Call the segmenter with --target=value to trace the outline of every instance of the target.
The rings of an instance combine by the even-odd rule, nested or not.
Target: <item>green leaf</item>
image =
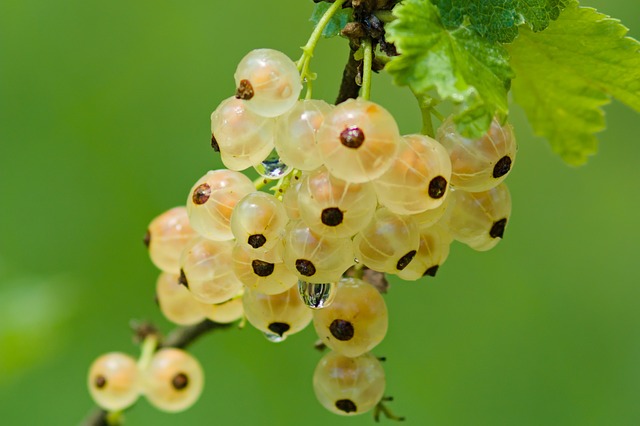
[[[343,8],[334,14],[321,34],[326,38],[334,37],[341,34],[341,31],[347,23],[351,20],[352,10],[351,8]],[[310,20],[316,25],[331,5],[331,3],[321,2],[316,4]]]
[[[439,9],[444,25],[448,28],[456,28],[464,24],[466,19],[469,27],[476,31],[488,40],[509,43],[518,35],[518,26],[525,23],[536,32],[544,30],[552,20],[557,19],[566,2],[565,0],[431,0]]]
[[[640,112],[640,43],[625,36],[628,30],[617,21],[599,13],[595,9],[579,7],[574,0],[561,15],[544,32],[536,33],[522,27],[519,37],[508,48],[511,55],[511,63],[516,75],[512,87],[515,101],[523,107],[536,134],[547,138],[553,150],[569,164],[578,165],[586,162],[588,156],[596,153],[597,141],[594,134],[605,128],[604,114],[600,107],[610,102],[611,95]]]
[[[394,9],[397,19],[387,26],[387,40],[394,42],[400,54],[388,63],[386,69],[393,77],[396,84],[409,86],[416,94],[424,94],[434,88],[441,99],[452,101],[460,108],[454,118],[460,131],[469,136],[480,136],[488,127],[495,113],[506,114],[508,109],[507,94],[512,71],[508,63],[507,51],[497,43],[486,40],[473,31],[463,27],[453,30],[447,30],[441,22],[437,8],[428,0],[406,0]]]

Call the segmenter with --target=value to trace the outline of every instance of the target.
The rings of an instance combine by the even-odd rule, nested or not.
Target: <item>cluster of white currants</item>
[[[151,404],[161,410],[169,412],[178,412],[190,407],[199,397],[203,387],[204,379],[203,371],[198,361],[186,352],[180,349],[172,348],[163,348],[156,351],[148,361],[139,363],[127,354],[116,352],[107,353],[96,359],[90,368],[88,379],[88,385],[90,393],[95,402],[103,409],[111,411],[121,411],[136,402],[140,395],[144,395]]]
[[[186,206],[169,210],[152,221],[145,240],[153,263],[163,271],[157,283],[157,298],[163,314],[176,324],[191,325],[207,318],[217,322],[231,322],[244,317],[271,341],[281,341],[312,323],[322,342],[332,350],[318,364],[313,381],[317,398],[331,412],[347,415],[364,413],[379,403],[384,394],[385,378],[380,361],[369,352],[385,338],[388,322],[387,306],[377,288],[357,277],[363,267],[410,280],[434,275],[448,256],[451,242],[456,239],[477,250],[489,250],[503,235],[512,205],[504,180],[515,159],[516,145],[511,127],[495,121],[482,139],[467,139],[458,134],[451,119],[441,125],[436,139],[420,134],[401,136],[393,116],[381,106],[364,98],[352,99],[335,106],[313,99],[299,100],[301,80],[296,64],[283,54],[266,48],[250,52],[240,63],[235,74],[237,95],[223,101],[211,115],[212,143],[227,169],[209,171],[192,186]],[[262,177],[255,183],[240,172],[252,166]],[[274,195],[256,189],[275,180]],[[355,266],[355,277],[347,278],[344,272]]]

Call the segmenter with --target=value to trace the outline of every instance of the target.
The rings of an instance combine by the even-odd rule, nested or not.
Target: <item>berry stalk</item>
[[[311,81],[316,78],[309,70],[309,64],[316,46],[325,28],[328,24],[333,16],[342,6],[345,0],[336,0],[327,10],[318,23],[307,42],[302,48],[303,54],[297,63],[301,78],[301,81],[306,82],[307,86],[307,99],[309,99],[311,95]]]
[[[363,40],[363,48],[364,54],[363,65],[362,96],[364,99],[369,100],[370,98],[371,84],[372,73],[373,57],[373,50],[372,43],[371,39],[367,38]]]

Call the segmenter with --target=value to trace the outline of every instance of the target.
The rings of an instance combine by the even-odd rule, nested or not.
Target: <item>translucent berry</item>
[[[266,117],[275,117],[281,115],[293,107],[297,100],[302,88],[300,75],[294,62],[282,52],[270,49],[257,49],[248,53],[239,63],[234,76],[237,88],[236,97],[245,101],[246,107],[257,114]]]
[[[276,294],[281,293],[298,283],[298,277],[288,269],[283,262],[282,255],[282,248],[277,246],[268,251],[257,253],[242,246],[236,245],[233,251],[233,269],[236,276],[245,286],[251,290],[267,294]]]
[[[187,201],[187,211],[191,225],[197,233],[211,240],[222,241],[234,239],[230,224],[231,216],[235,206],[243,197],[255,191],[255,187],[249,178],[238,172],[221,169],[223,170],[210,171],[196,182],[189,194]]]
[[[381,342],[386,334],[388,326],[388,314],[385,302],[378,290],[367,282],[353,278],[342,278],[337,285],[335,298],[330,305],[322,309],[313,311],[313,320],[315,329],[322,342],[335,351],[350,357],[358,356],[371,350]]]
[[[308,282],[317,283],[334,282],[340,279],[342,275],[354,262],[353,250],[349,238],[337,238],[319,234],[314,232],[302,221],[297,221],[289,224],[286,229],[286,234],[284,258],[286,266],[302,280]]]
[[[494,247],[503,236],[511,213],[511,198],[507,185],[503,183],[488,191],[478,192],[469,192],[458,190],[452,192],[452,198],[448,216],[448,222],[449,230],[455,239],[466,244],[477,251],[485,251]]]
[[[165,273],[161,273],[157,280],[156,287],[156,293],[158,304],[163,315],[170,321],[179,325],[192,325],[202,321],[205,317],[205,305],[201,302],[197,301],[192,294],[180,281],[179,275]]]
[[[365,413],[377,405],[383,396],[386,384],[385,375],[383,368],[379,360],[369,353],[353,358],[331,351],[322,358],[316,367],[313,378],[313,387],[317,398],[324,407],[335,414],[344,415],[355,415]]]
[[[451,178],[451,164],[446,149],[435,140],[425,135],[405,135],[401,140],[399,151],[390,168],[381,176],[373,182],[379,202],[394,213],[407,215],[419,213],[429,209],[434,209],[440,206],[446,198],[449,188],[449,182]]]
[[[277,120],[275,146],[282,160],[287,164],[300,170],[308,171],[316,169],[322,165],[322,159],[316,143],[316,135],[324,120],[325,115],[331,111],[332,106],[321,100],[299,100],[294,107]]]
[[[299,296],[297,287],[294,286],[282,293],[269,295],[254,291],[249,290],[245,291],[243,298],[243,307],[247,320],[256,328],[264,333],[271,341],[278,342],[284,340],[288,336],[297,333],[306,327],[311,321],[311,311],[302,301]]]
[[[501,125],[495,118],[486,134],[479,138],[472,139],[461,136],[457,131],[453,121],[450,117],[439,127],[437,138],[449,153],[452,165],[452,174],[451,183],[456,188],[472,192],[485,191],[495,187],[504,180],[515,162],[517,147],[512,126],[509,124]]]
[[[101,356],[94,361],[90,368],[88,378],[88,386],[90,394],[97,405],[106,410],[111,411],[123,410],[133,404],[138,398],[140,394],[138,369],[135,360],[127,354],[115,352],[111,352]]]
[[[395,214],[385,208],[380,208],[376,212],[372,221],[360,232],[353,238],[353,245],[356,258],[371,269],[381,272],[397,273],[407,267],[417,252],[419,245],[419,230],[413,219],[409,216],[403,216]]]
[[[180,256],[186,244],[195,234],[189,223],[186,207],[175,207],[165,212],[153,219],[149,225],[147,233],[145,237],[145,243],[148,248],[150,257],[155,266],[165,272],[175,274],[179,273],[180,268],[179,263]]]
[[[288,219],[283,203],[271,194],[256,191],[247,195],[238,202],[231,216],[231,229],[238,244],[247,249],[259,252],[263,252],[275,247],[277,243],[281,241]]]
[[[447,209],[449,205],[449,201],[451,197],[447,196],[441,205],[433,209],[426,210],[423,212],[411,215],[410,216],[417,225],[420,230],[429,228],[441,220],[445,216]]]
[[[397,125],[391,114],[383,108],[373,102],[361,99],[349,99],[336,107],[326,116],[323,124],[318,133],[317,140],[318,146],[325,165],[333,175],[348,182],[361,183],[370,181],[382,175],[391,165],[396,155],[400,137]]]
[[[240,171],[261,163],[271,152],[274,148],[275,124],[275,119],[266,118],[248,110],[246,103],[241,100],[232,97],[223,101],[211,115],[211,132],[221,156],[222,161],[227,168],[231,170]]]
[[[164,348],[157,351],[153,356],[148,366],[143,372],[143,391],[146,397],[151,404],[162,411],[177,412],[185,410],[193,405],[201,394],[204,384],[204,374],[199,362],[192,356],[183,350],[174,348]]]
[[[298,202],[300,214],[305,223],[316,233],[336,237],[351,237],[366,226],[373,216],[377,203],[375,192],[371,183],[350,183],[333,177],[326,168],[322,168],[304,175],[298,197]]]
[[[414,281],[424,276],[435,277],[439,268],[445,261],[449,254],[452,237],[447,229],[437,224],[429,228],[421,229],[420,234],[420,244],[417,252],[413,260],[402,271],[398,271],[397,274],[401,279]]]
[[[300,215],[298,199],[298,195],[300,191],[301,187],[301,181],[297,181],[288,188],[283,197],[282,201],[289,219],[292,220],[300,219]]]
[[[186,247],[181,259],[181,281],[191,292],[196,299],[202,302],[212,304],[225,302],[239,293],[243,286],[233,273],[232,262],[232,251],[235,244],[231,241],[214,241],[200,237],[191,241]]]
[[[205,310],[206,317],[214,322],[223,323],[230,323],[241,319],[244,314],[242,303],[242,297],[244,290],[237,296],[225,302],[217,304],[208,305],[208,309]]]

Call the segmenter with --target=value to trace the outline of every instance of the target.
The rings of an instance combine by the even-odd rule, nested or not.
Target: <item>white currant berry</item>
[[[223,101],[211,115],[212,144],[220,151],[222,161],[227,168],[231,170],[240,171],[259,164],[274,150],[275,120],[270,118],[266,118],[248,110],[245,103],[241,100],[232,97]]]
[[[231,241],[214,241],[199,237],[191,241],[184,250],[181,260],[181,281],[191,292],[196,299],[204,303],[212,304],[225,302],[239,293],[243,287],[242,282],[238,280],[233,272],[232,263],[232,251],[235,244]]]
[[[282,257],[282,246],[273,247],[271,250],[260,253],[247,249],[240,245],[236,245],[232,253],[233,263],[233,269],[236,276],[245,286],[251,290],[267,294],[277,294],[285,291],[298,283],[298,277],[285,266]]]
[[[354,251],[357,259],[373,270],[381,272],[397,273],[405,268],[410,263],[417,252],[419,245],[419,230],[412,217],[398,215],[385,208],[379,208],[370,223],[354,237],[353,242]]]
[[[179,275],[166,273],[161,273],[157,280],[156,287],[156,295],[159,306],[162,313],[169,321],[179,325],[192,325],[202,321],[205,317],[205,304],[195,299],[193,295],[180,281]]]
[[[143,372],[143,393],[151,404],[162,411],[173,412],[183,411],[192,406],[201,395],[204,384],[204,374],[200,363],[188,353],[180,349],[174,348],[161,348],[153,355],[148,366]]]
[[[239,172],[221,169],[209,172],[197,181],[190,191],[187,201],[187,211],[191,225],[197,233],[209,239],[219,241],[230,240],[234,238],[230,224],[232,213],[237,203],[245,196],[255,191],[255,187],[249,178]]]
[[[445,148],[435,140],[425,135],[414,134],[405,136],[401,139],[399,151],[390,168],[381,176],[372,182],[380,203],[394,213],[407,215],[419,213],[429,209],[434,209],[440,206],[446,198],[449,188],[449,182],[451,178],[451,165],[448,154]]]
[[[487,191],[477,192],[469,192],[461,190],[456,190],[452,192],[451,206],[447,215],[449,231],[455,239],[466,244],[475,250],[484,251],[491,249],[502,239],[511,213],[511,198],[507,185],[503,183]]]
[[[448,151],[452,165],[452,174],[451,183],[455,188],[473,192],[485,191],[495,187],[502,182],[510,171],[515,161],[517,146],[512,126],[508,124],[501,125],[496,119],[493,120],[489,129],[481,138],[473,139],[464,137],[457,132],[455,124],[451,117],[442,123],[438,131],[437,138]]]
[[[288,220],[283,203],[271,194],[255,191],[242,198],[235,207],[231,216],[231,229],[238,244],[247,249],[262,253],[276,246],[281,240]]]
[[[188,217],[186,208],[182,206],[173,208],[165,212],[153,219],[149,225],[144,241],[149,251],[149,255],[154,265],[163,271],[174,274],[178,274],[180,269],[179,262],[180,256],[187,242],[195,235],[195,231],[191,228]]]
[[[290,222],[286,229],[284,258],[286,266],[297,275],[299,279],[308,282],[317,283],[336,282],[342,275],[354,262],[353,250],[349,238],[337,238],[319,234],[314,232],[302,221]]]
[[[400,136],[397,125],[392,115],[382,107],[370,101],[358,98],[347,100],[333,109],[326,117],[318,133],[317,140],[318,146],[325,165],[333,175],[348,182],[361,183],[370,181],[380,176],[389,169],[397,153]]]
[[[365,413],[377,405],[383,397],[386,384],[385,373],[379,360],[371,354],[367,353],[356,357],[348,357],[336,352],[331,351],[322,358],[315,369],[313,379],[313,387],[317,398],[324,407],[335,414],[344,415],[356,415]]]
[[[299,296],[297,287],[295,286],[281,293],[269,295],[255,291],[246,290],[243,296],[243,307],[247,320],[256,328],[264,333],[270,341],[279,342],[285,339],[290,335],[297,333],[306,327],[311,321],[311,311],[302,301]]]
[[[290,185],[283,197],[282,201],[289,219],[292,220],[300,219],[300,215],[298,199],[298,195],[301,189],[301,181],[300,180]]]
[[[303,175],[302,184],[298,196],[298,203],[300,214],[305,223],[315,232],[324,235],[335,237],[351,237],[366,226],[373,216],[377,203],[375,192],[371,183],[350,183],[332,176],[327,169],[321,168],[315,171]]]
[[[412,261],[402,270],[397,272],[398,276],[405,280],[415,281],[424,276],[428,276],[435,277],[438,270],[448,257],[451,243],[453,239],[448,230],[438,224],[431,227],[420,230],[420,244],[416,254]]]
[[[338,282],[335,297],[331,304],[325,308],[313,311],[313,320],[315,329],[321,341],[335,351],[347,356],[354,357],[369,351],[379,344],[385,336],[388,328],[388,313],[385,301],[378,290],[370,284],[362,280],[353,278],[343,278]]]
[[[207,318],[215,322],[222,323],[230,323],[241,319],[244,314],[242,303],[242,295],[244,292],[244,288],[240,294],[224,302],[217,304],[208,305],[207,309],[205,309],[205,314]]]
[[[138,398],[140,394],[140,387],[138,370],[136,362],[132,357],[126,354],[117,352],[111,352],[98,357],[93,363],[90,368],[88,376],[88,386],[91,396],[98,406],[109,411],[117,411],[125,409],[134,403]]]
[[[324,121],[324,116],[331,111],[332,106],[321,100],[299,100],[294,107],[278,119],[276,127],[275,147],[283,162],[290,166],[300,170],[309,171],[320,167],[322,163],[316,140],[317,133]]]
[[[294,106],[302,89],[301,79],[295,63],[283,53],[272,49],[255,49],[248,53],[238,64],[234,77],[237,88],[236,97],[244,101],[248,109],[264,117],[275,117],[283,114]]]

